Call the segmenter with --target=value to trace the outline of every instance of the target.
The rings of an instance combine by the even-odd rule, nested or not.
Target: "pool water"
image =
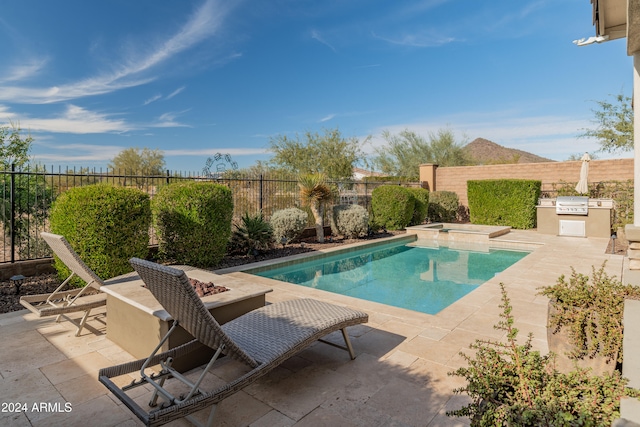
[[[431,248],[396,243],[307,261],[270,270],[253,273],[257,275],[309,287],[430,314],[437,313],[521,259],[530,252],[486,248],[482,251],[456,250],[445,247]]]

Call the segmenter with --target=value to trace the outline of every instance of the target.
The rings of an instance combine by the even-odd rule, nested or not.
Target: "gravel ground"
[[[215,267],[218,269],[230,267],[302,253],[315,251],[357,242],[387,237],[397,234],[404,234],[404,231],[394,232],[379,233],[364,239],[326,239],[325,243],[319,243],[315,242],[315,238],[308,238],[299,243],[291,244],[283,248],[281,247],[275,248],[255,256],[239,255],[229,255],[224,258],[219,266]],[[24,308],[19,302],[20,296],[36,294],[49,293],[56,289],[61,283],[56,274],[43,275],[28,277],[21,286],[19,295],[16,291],[15,286],[8,281],[4,281],[0,282],[0,313],[5,313],[20,310]]]

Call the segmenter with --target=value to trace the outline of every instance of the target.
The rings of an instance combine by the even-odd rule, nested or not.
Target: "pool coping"
[[[249,274],[256,272],[263,271],[267,269],[276,268],[275,266],[282,266],[291,265],[304,262],[310,259],[320,259],[339,254],[349,252],[360,250],[364,247],[375,247],[397,241],[401,242],[406,239],[407,242],[416,240],[415,235],[409,234],[400,235],[363,242],[358,242],[337,247],[303,253],[247,264],[216,270],[213,271],[217,274],[225,274],[239,272],[243,272]]]
[[[345,253],[359,251],[366,247],[373,248],[395,242],[399,244],[405,241],[409,244],[414,243],[418,246],[431,247],[445,247],[456,250],[471,250],[480,247],[488,249],[507,249],[517,251],[534,251],[544,243],[532,242],[526,242],[508,239],[492,239],[485,241],[436,241],[428,239],[421,239],[419,235],[412,233],[407,234],[378,239],[372,241],[358,242],[338,247],[330,248],[323,250],[309,252],[273,259],[216,270],[213,272],[217,274],[225,274],[241,272],[252,275],[266,270],[288,266],[308,261],[312,259],[321,259]]]
[[[314,289],[301,285],[285,282],[279,280],[257,275],[256,273],[270,269],[274,269],[305,262],[314,259],[328,258],[339,254],[358,251],[366,247],[372,247],[381,246],[394,241],[401,245],[404,240],[408,244],[419,242],[429,247],[438,246],[444,246],[459,250],[470,250],[470,246],[481,247],[487,249],[507,249],[517,251],[529,251],[529,255],[546,244],[538,241],[524,241],[516,239],[504,239],[505,235],[485,241],[436,241],[428,239],[420,239],[414,232],[370,241],[359,242],[323,250],[309,252],[222,269],[213,271],[217,274],[230,274],[235,277],[245,280],[251,280],[274,289],[278,289],[292,295],[302,292],[301,298],[306,292],[297,288],[302,288],[311,291],[321,299],[357,307],[369,307],[375,311],[392,311],[399,316],[415,316],[413,315],[436,317],[445,312],[451,307],[464,301],[488,284],[500,279],[500,275],[517,265],[519,261],[502,272],[498,273],[492,278],[482,283],[469,293],[451,304],[436,314],[425,313],[406,308],[393,306],[352,296],[344,295],[320,289]]]

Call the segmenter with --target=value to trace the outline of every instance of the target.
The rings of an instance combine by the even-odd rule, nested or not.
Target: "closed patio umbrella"
[[[585,152],[581,159],[582,160],[582,164],[580,172],[580,178],[578,183],[575,188],[577,192],[581,194],[585,194],[589,192],[588,183],[588,179],[589,163],[591,159],[588,153]]]

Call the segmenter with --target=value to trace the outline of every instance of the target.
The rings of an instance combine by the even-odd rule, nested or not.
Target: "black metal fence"
[[[58,195],[73,187],[107,182],[112,184],[139,188],[153,197],[159,187],[175,182],[187,180],[212,181],[231,187],[234,201],[234,220],[238,219],[247,212],[253,214],[261,212],[267,220],[276,210],[300,206],[297,180],[291,176],[277,173],[253,174],[236,171],[217,172],[208,175],[167,171],[163,174],[149,175],[133,171],[121,171],[81,168],[67,169],[39,166],[18,169],[13,167],[0,170],[0,193],[2,197],[0,216],[0,227],[3,239],[0,245],[0,263],[42,258],[50,256],[49,249],[39,236],[40,231],[48,231],[49,208]],[[369,208],[372,190],[383,184],[396,184],[417,188],[420,183],[392,182],[370,182],[353,181],[335,183],[339,189],[340,203],[357,204]],[[155,233],[150,229],[150,245],[155,243]]]

